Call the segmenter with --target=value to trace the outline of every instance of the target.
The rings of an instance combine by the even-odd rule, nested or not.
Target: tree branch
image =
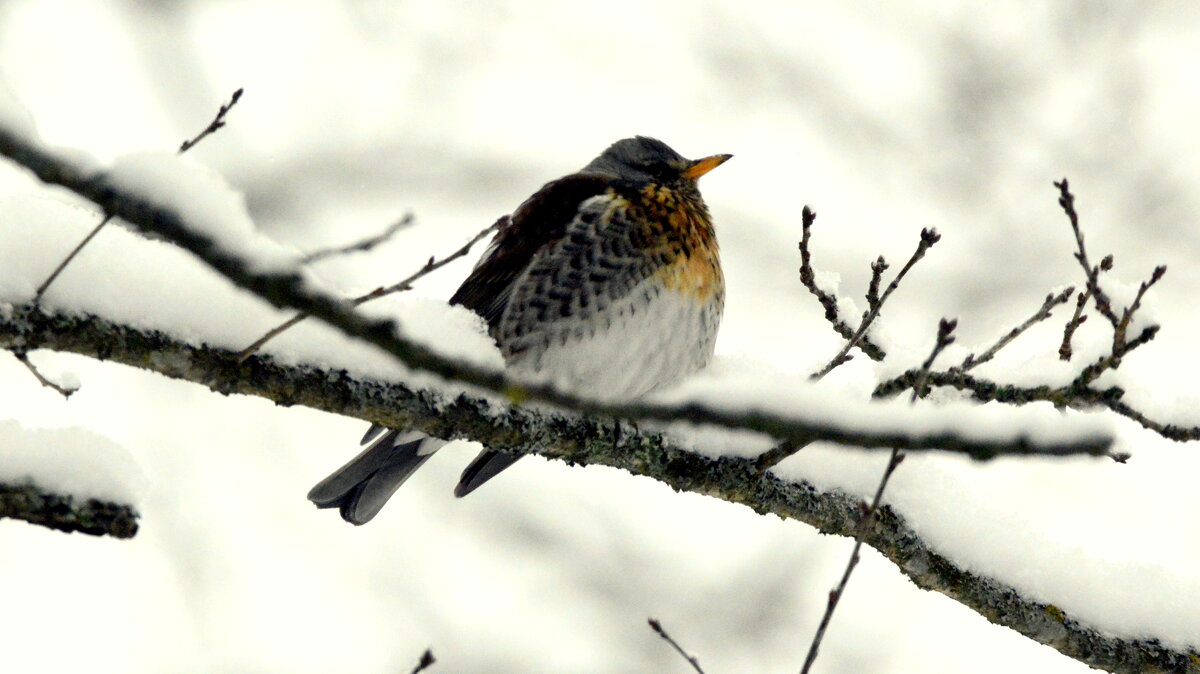
[[[411,225],[414,220],[412,214],[408,213],[398,220],[392,223],[381,232],[353,243],[341,246],[321,249],[305,254],[301,260],[301,264],[312,264],[331,257],[343,256],[348,254],[369,251],[393,238],[395,234]]]
[[[892,280],[881,295],[875,300],[864,314],[857,330],[852,334],[839,352],[819,371],[810,376],[813,380],[819,380],[837,367],[849,360],[848,354],[851,349],[860,343],[879,314],[885,302],[898,287],[903,278],[909,271],[941,237],[936,230],[927,228],[922,230],[918,246],[908,261]],[[874,280],[874,275],[881,275],[887,264],[880,265],[878,260],[872,267],[873,275],[872,284],[877,292],[878,282]]]
[[[1042,305],[1031,317],[1021,324],[1013,328],[982,354],[977,359],[973,353],[968,355],[957,369],[967,371],[991,360],[1002,349],[1034,325],[1049,318],[1054,308],[1067,302],[1074,293],[1074,287],[1068,287],[1057,295],[1052,293],[1047,295]],[[1069,336],[1063,343],[1069,346]]]
[[[1074,442],[1037,445],[1024,436],[1010,442],[943,434],[872,433],[841,426],[813,423],[756,410],[732,412],[713,405],[690,404],[682,407],[647,403],[610,404],[579,398],[549,386],[526,385],[509,380],[504,373],[444,357],[418,343],[405,338],[394,321],[368,318],[354,311],[341,299],[310,289],[297,272],[258,271],[234,253],[222,249],[202,232],[188,225],[177,213],[111,187],[100,177],[86,176],[72,165],[0,127],[0,153],[33,171],[42,181],[61,185],[91,200],[140,229],[157,234],[186,249],[230,281],[278,307],[290,307],[315,316],[346,334],[382,349],[410,368],[423,370],[448,379],[507,395],[509,399],[544,402],[583,412],[614,418],[691,422],[757,431],[797,446],[817,439],[867,448],[898,448],[904,450],[940,449],[965,453],[982,460],[1002,453],[1057,455],[1080,453],[1106,455],[1113,439],[1109,437],[1086,438]],[[893,290],[905,271],[938,239],[935,232],[925,229],[919,249],[881,299]],[[410,425],[400,421],[370,420],[390,427]],[[437,437],[446,435],[422,429]],[[249,358],[240,365],[253,365]]]
[[[456,251],[440,259],[430,257],[423,267],[401,281],[388,287],[380,287],[370,292],[355,298],[350,302],[354,307],[390,294],[410,290],[416,281],[451,262],[466,255],[472,247],[489,233],[497,229],[508,220],[506,216],[499,219],[492,225],[482,230]],[[269,341],[307,318],[311,315],[302,312],[273,328],[243,350],[239,356],[239,360],[244,361],[259,350]]]
[[[806,205],[802,211],[802,238],[799,244],[801,259],[800,278],[802,283],[824,308],[824,316],[838,334],[848,340],[854,338],[855,331],[840,315],[835,296],[819,287],[816,281],[814,268],[811,263],[811,253],[809,247],[811,228],[815,221],[816,214]],[[887,266],[881,256],[878,261],[872,265],[873,277],[867,296],[870,309],[874,309],[877,302],[879,277]],[[885,352],[864,335],[860,335],[856,345],[873,360],[880,361],[886,356]]]
[[[436,659],[433,654],[431,649],[427,649],[422,655],[415,667],[411,670],[410,674],[418,674],[429,668],[436,663]]]
[[[690,654],[684,649],[667,633],[658,620],[651,618],[648,621],[649,626],[679,654],[698,674],[705,674],[696,657]]]
[[[64,532],[77,532],[98,536],[105,535],[123,539],[132,538],[138,531],[138,513],[129,505],[92,499],[83,500],[70,496],[48,492],[31,483],[9,484],[0,483],[0,518],[10,518]]]
[[[243,88],[238,88],[232,95],[230,101],[226,104],[221,105],[217,113],[208,126],[191,139],[183,141],[178,150],[180,154],[185,153],[196,145],[208,136],[225,126],[225,117],[233,107],[237,104],[244,92]]]
[[[265,356],[238,363],[235,351],[192,346],[158,332],[135,329],[92,316],[48,315],[27,304],[0,315],[0,349],[19,342],[30,349],[47,348],[122,363],[200,384],[223,394],[239,393],[267,398],[281,405],[299,404],[394,427],[411,427],[438,437],[471,439],[501,451],[536,454],[581,465],[606,465],[657,479],[676,489],[713,496],[754,510],[808,523],[823,533],[855,536],[863,503],[838,491],[823,492],[804,480],[786,481],[759,469],[756,460],[732,457],[707,458],[651,433],[624,434],[614,443],[611,419],[520,407],[498,409],[491,402],[461,394],[450,402],[435,394],[398,384],[353,377],[343,371],[282,365]],[[1057,609],[1024,597],[1003,582],[971,573],[930,547],[892,508],[882,507],[870,524],[863,541],[881,552],[919,587],[939,591],[989,618],[1090,665],[1116,671],[1200,671],[1190,664],[1190,654],[1168,649],[1152,640],[1121,639],[1073,619]]]
[[[30,360],[27,353],[23,350],[18,348],[10,350],[14,355],[29,371],[42,386],[51,389],[67,399],[79,389],[77,387],[73,387],[61,385],[45,377]]]

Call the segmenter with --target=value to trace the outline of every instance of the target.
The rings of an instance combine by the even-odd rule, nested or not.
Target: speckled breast
[[[707,364],[712,355],[724,303],[724,284],[715,237],[707,211],[698,194],[688,195],[651,185],[632,195],[613,190],[586,201],[562,239],[541,252],[513,287],[512,295],[495,335],[514,375],[551,383],[586,396],[601,399],[629,398],[676,382]]]

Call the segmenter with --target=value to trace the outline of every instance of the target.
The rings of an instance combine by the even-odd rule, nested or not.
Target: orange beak
[[[703,158],[695,161],[686,169],[681,173],[689,179],[695,180],[732,158],[732,154],[720,154]]]

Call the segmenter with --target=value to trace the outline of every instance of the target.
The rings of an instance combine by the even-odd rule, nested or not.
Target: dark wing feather
[[[606,193],[611,180],[599,176],[574,174],[547,184],[518,207],[507,224],[503,225],[492,242],[491,253],[480,262],[450,299],[451,305],[461,305],[476,312],[487,321],[490,331],[494,334],[508,301],[512,284],[518,279],[538,251],[560,239],[576,215],[581,204],[589,198]]]

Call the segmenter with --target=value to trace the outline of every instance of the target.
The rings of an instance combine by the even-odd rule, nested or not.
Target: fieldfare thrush
[[[640,136],[616,142],[578,172],[548,183],[519,206],[498,231],[484,255],[450,300],[483,316],[502,353],[510,376],[552,384],[566,391],[601,400],[626,400],[681,380],[710,362],[723,309],[724,283],[712,221],[696,185],[699,178],[731,157],[727,153],[689,161],[659,140]],[[359,525],[372,519],[401,484],[446,442],[417,432],[373,425],[361,441],[369,447],[312,489],[307,497],[320,508],[338,507],[344,520]],[[516,461],[518,456],[485,449],[465,468],[454,494],[464,496]]]

